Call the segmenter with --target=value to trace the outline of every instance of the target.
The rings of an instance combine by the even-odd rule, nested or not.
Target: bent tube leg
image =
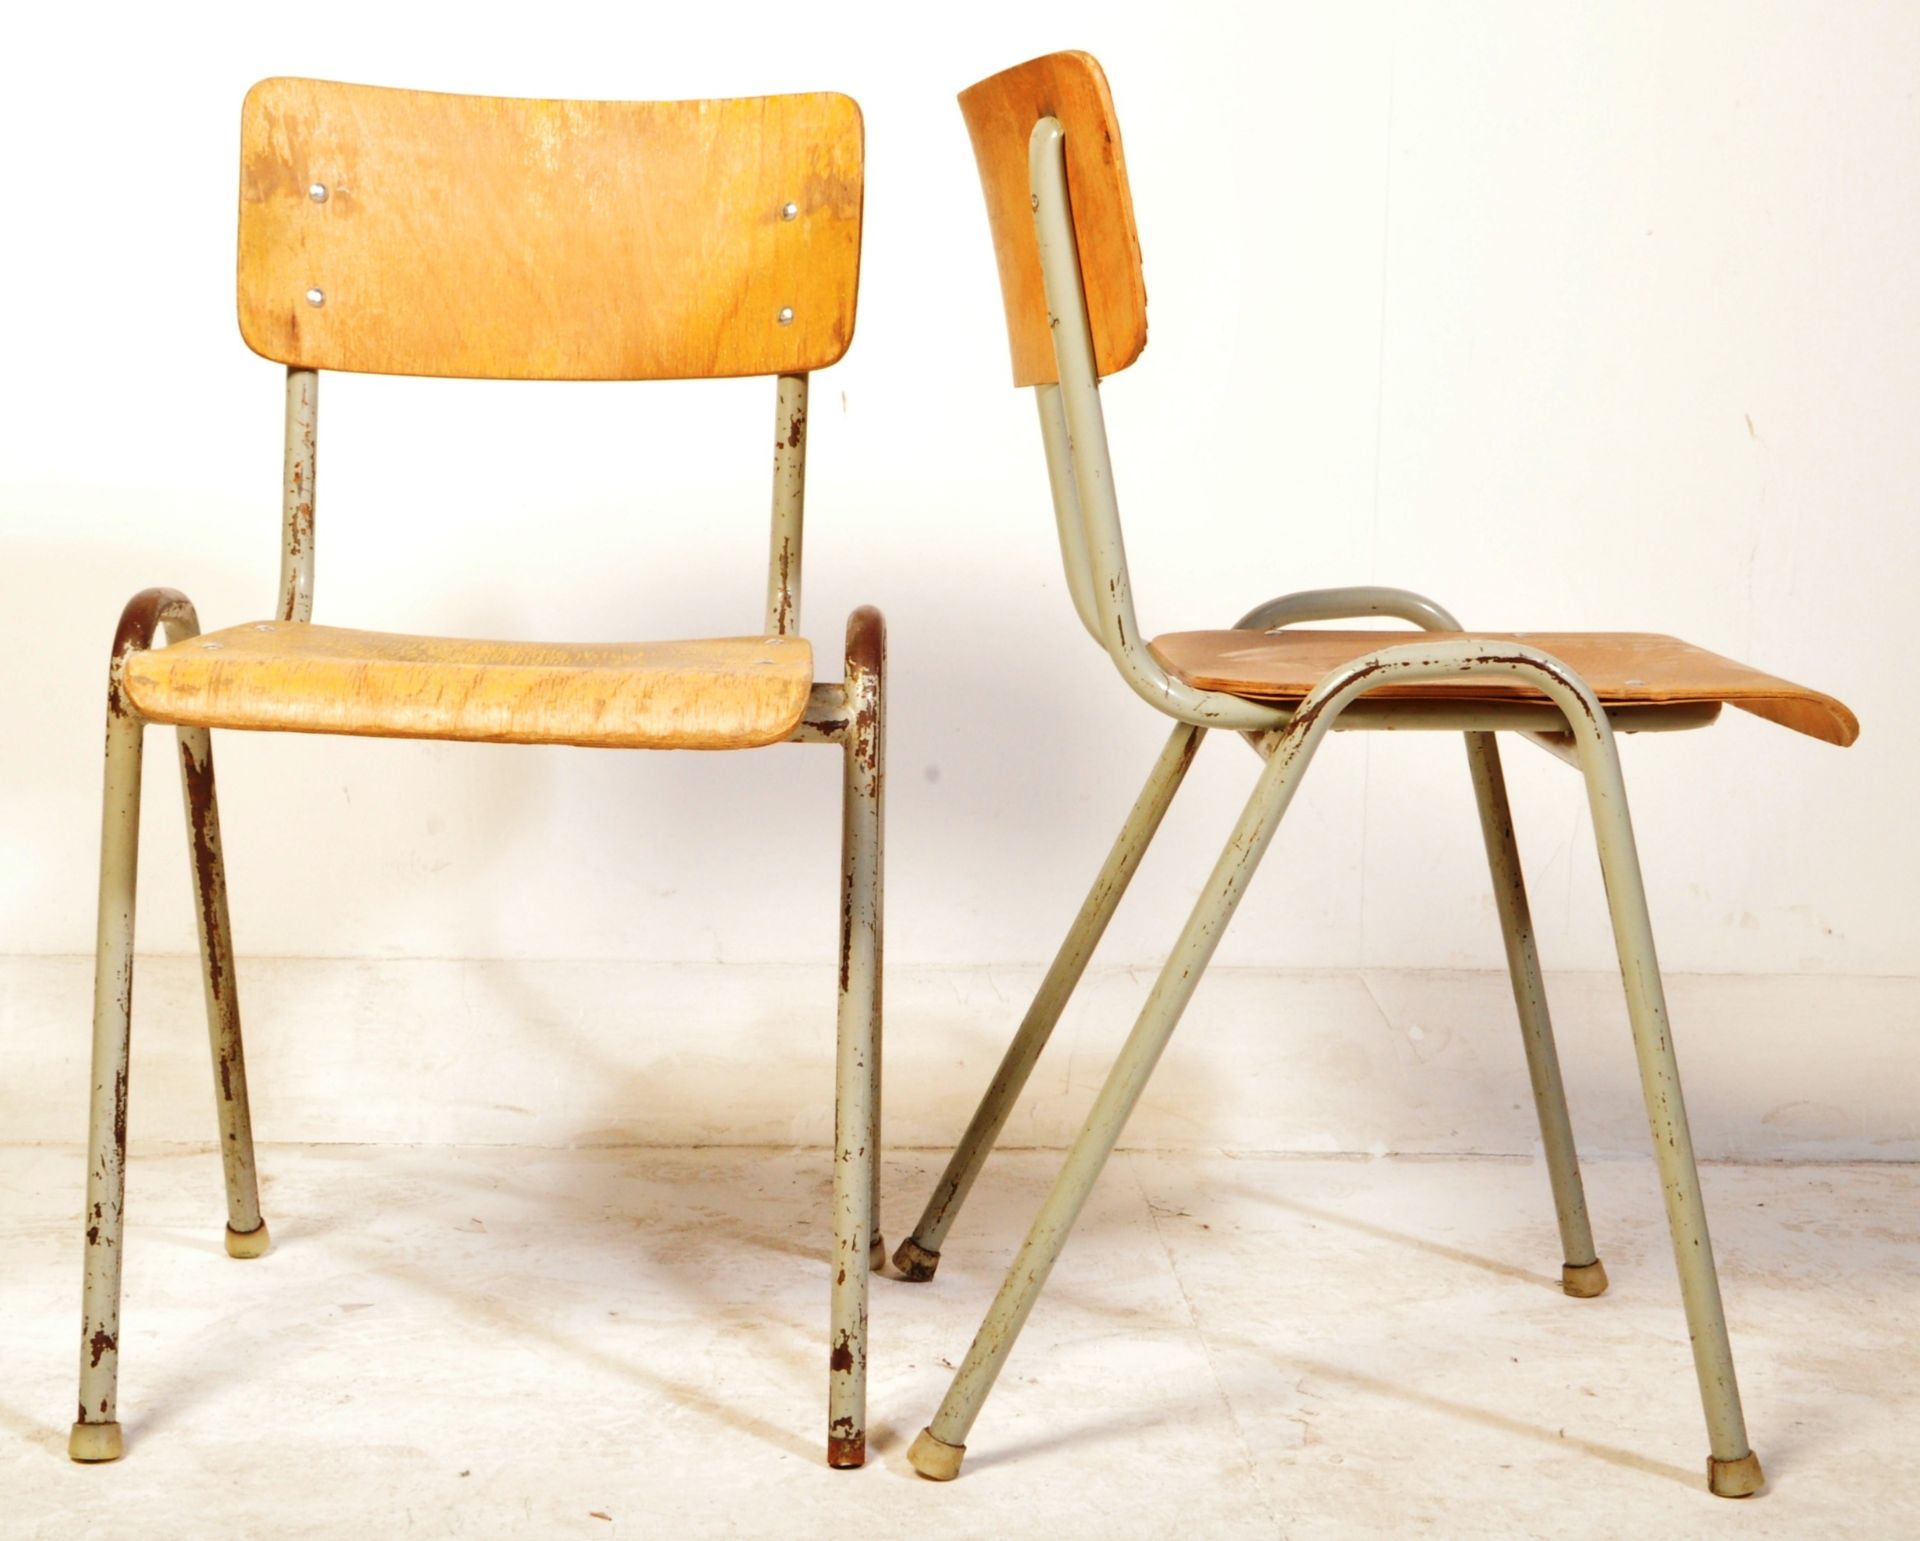
[[[1390,672],[1427,676],[1495,670],[1528,678],[1563,708],[1586,785],[1620,966],[1710,1444],[1709,1489],[1719,1496],[1740,1497],[1756,1492],[1765,1480],[1746,1431],[1646,898],[1614,734],[1592,691],[1558,661],[1525,646],[1468,642],[1442,648],[1390,650],[1348,666],[1336,694],[1369,688],[1366,679]]]
[[[157,587],[136,594],[123,610],[112,647],[108,679],[92,1042],[92,1071],[78,1408],[69,1443],[70,1458],[87,1463],[117,1459],[123,1448],[117,1409],[130,1035],[144,724],[123,694],[125,656],[148,646],[161,626],[176,640],[198,633],[192,604],[179,591]]]
[[[1079,1214],[1277,828],[1325,727],[1305,712],[1286,731],[1260,778],[1041,1208],[936,1415],[909,1450],[909,1461],[921,1474],[941,1481],[956,1476],[968,1433],[1052,1269]]]
[[[228,1253],[237,1258],[257,1258],[267,1250],[268,1234],[260,1213],[250,1113],[210,733],[207,729],[182,727],[177,734],[204,989],[213,1062],[220,1143],[228,1207],[226,1242]]]
[[[94,993],[86,1238],[77,1418],[70,1435],[69,1454],[77,1462],[116,1460],[124,1450],[117,1415],[117,1380],[124,1223],[126,1129],[143,734],[143,726],[119,697],[117,658],[107,723]]]
[[[895,1253],[894,1262],[906,1278],[919,1282],[933,1277],[944,1239],[993,1147],[1182,782],[1206,730],[1181,723],[1170,734],[983,1097],[928,1200],[916,1227]]]
[[[1559,706],[1572,732],[1593,815],[1710,1437],[1709,1485],[1718,1495],[1739,1496],[1757,1490],[1763,1478],[1746,1436],[1690,1141],[1619,763],[1610,726],[1591,689],[1556,658],[1518,642],[1463,638],[1386,647],[1334,669],[1307,695],[1277,738],[1259,784],[1036,1220],[932,1423],[909,1450],[909,1460],[922,1475],[947,1479],[957,1474],[968,1433],[1096,1177],[1161,1050],[1317,744],[1343,709],[1364,694],[1394,683],[1485,675],[1517,679],[1543,692]]]
[[[1488,733],[1464,734],[1515,1001],[1562,1244],[1562,1286],[1569,1295],[1588,1299],[1605,1291],[1606,1275],[1596,1253],[1506,788],[1495,735]]]
[[[833,1188],[834,1247],[830,1307],[828,1462],[833,1467],[856,1467],[864,1463],[868,1295],[877,1163],[875,1124],[877,1110],[881,877],[882,677],[884,666],[884,624],[877,610],[864,607],[849,618],[845,690],[849,714],[843,753],[843,844]]]
[[[1717,1496],[1744,1497],[1758,1490],[1764,1479],[1746,1429],[1644,888],[1616,747],[1602,717],[1597,725],[1575,723],[1641,1078],[1710,1443],[1709,1487]]]

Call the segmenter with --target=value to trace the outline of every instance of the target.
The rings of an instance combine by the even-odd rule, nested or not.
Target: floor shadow
[[[684,1183],[685,1150],[656,1164],[643,1153],[540,1153],[550,1159],[532,1176],[460,1170],[441,1151],[389,1152],[396,1202],[382,1206],[379,1218],[388,1228],[416,1208],[443,1230],[463,1229],[443,1195],[468,1189],[493,1201],[484,1225],[508,1259],[538,1247],[555,1278],[620,1272],[607,1266],[607,1251],[631,1251],[653,1287],[685,1303],[663,1314],[687,1320],[694,1353],[702,1327],[752,1341],[752,1358],[765,1377],[785,1383],[787,1402],[814,1405],[819,1438],[810,1438],[804,1424],[783,1427],[652,1363],[620,1354],[606,1339],[560,1331],[492,1295],[473,1292],[460,1269],[439,1264],[430,1246],[419,1263],[401,1261],[391,1247],[363,1239],[372,1222],[345,1209],[312,1224],[300,1213],[270,1212],[279,1257],[307,1251],[350,1273],[390,1280],[439,1304],[439,1315],[480,1339],[502,1340],[631,1381],[649,1402],[691,1412],[721,1427],[810,1462],[824,1459],[826,1425],[830,1156],[819,1151],[820,1182],[794,1185],[803,1203],[784,1208],[785,1194],[769,1193],[733,1209],[737,1222],[716,1245],[708,1216],[733,1192],[724,1176],[696,1186]],[[221,1317],[172,1348],[167,1369],[148,1383],[155,1393],[151,1408],[123,1412],[129,1439],[142,1438],[218,1393],[225,1380],[201,1371],[231,1349],[236,1323]],[[740,1247],[779,1258],[782,1269],[801,1259],[818,1284],[818,1323],[768,1309],[752,1290],[728,1284],[755,1270],[738,1256]],[[869,1451],[882,1454],[900,1441],[892,1424],[876,1420],[867,1428]],[[295,1329],[274,1334],[274,1355],[316,1352]],[[685,1199],[686,1208],[663,1217],[662,1194]],[[170,1231],[167,1240],[200,1250],[199,1238]],[[643,1213],[633,1214],[635,1189],[649,1186]],[[876,1274],[875,1289],[912,1287]],[[818,1234],[818,1246],[807,1246],[793,1231]],[[502,1205],[524,1206],[525,1215],[499,1214]],[[591,1251],[593,1262],[568,1260],[574,1251]]]
[[[1568,1448],[1606,1464],[1694,1487],[1704,1486],[1704,1468],[1690,1469],[1469,1403],[1323,1361],[1276,1353],[1270,1344],[1200,1326],[1196,1320],[1191,1329],[1207,1343],[1222,1344],[1273,1363],[1298,1376],[1316,1376],[1373,1395],[1556,1448]],[[1535,1287],[1561,1292],[1560,1281],[1464,1250],[1240,1184],[1229,1184],[1237,1196],[1301,1217]],[[968,1461],[973,1469],[1014,1463],[1066,1448],[1133,1436],[1140,1428],[1163,1420],[1174,1408],[1165,1402],[1156,1409],[1134,1404],[1021,1443],[1017,1447],[981,1453]]]
[[[52,1450],[57,1442],[63,1455],[65,1424],[58,1427],[21,1412],[0,1400],[0,1430],[4,1430],[28,1444],[44,1446]],[[68,1404],[68,1415],[72,1413],[71,1400]]]
[[[609,1352],[604,1344],[579,1341],[509,1309],[496,1299],[470,1296],[458,1290],[446,1276],[426,1268],[395,1267],[382,1253],[348,1246],[348,1256],[358,1256],[367,1270],[402,1282],[445,1303],[450,1314],[462,1316],[487,1330],[510,1333],[517,1342],[535,1344],[597,1370],[611,1369],[675,1407],[689,1409],[726,1428],[807,1460],[822,1459],[825,1446],[825,1351],[820,1352],[820,1438],[813,1442],[694,1386]],[[787,1345],[765,1331],[760,1322],[742,1318],[729,1323],[730,1328],[760,1340],[766,1351],[762,1358],[794,1359]]]
[[[1213,1343],[1224,1343],[1265,1358],[1292,1375],[1317,1377],[1369,1394],[1558,1449],[1570,1449],[1605,1464],[1697,1488],[1704,1486],[1704,1466],[1690,1469],[1472,1404],[1319,1360],[1277,1354],[1269,1347],[1241,1337],[1208,1332],[1204,1335]],[[1036,1459],[1053,1452],[1136,1437],[1141,1430],[1162,1423],[1178,1406],[1170,1401],[1155,1406],[1137,1403],[1105,1415],[1080,1421],[1010,1447],[969,1453],[968,1467],[974,1471]]]
[[[1567,1447],[1611,1465],[1678,1482],[1689,1487],[1705,1486],[1704,1463],[1692,1470],[1558,1430],[1545,1427],[1492,1410],[1322,1361],[1274,1354],[1247,1339],[1226,1339],[1254,1353],[1266,1353],[1276,1363],[1303,1376],[1317,1376],[1366,1393],[1558,1448]]]
[[[1563,1294],[1561,1279],[1423,1237],[1280,1196],[1245,1184],[1224,1184],[1225,1188],[1236,1196],[1323,1225],[1404,1247],[1423,1254]]]

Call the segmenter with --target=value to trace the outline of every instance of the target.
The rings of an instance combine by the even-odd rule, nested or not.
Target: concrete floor
[[[1059,1157],[1008,1151],[990,1167],[932,1285],[879,1281],[873,1298],[872,1459],[860,1473],[822,1466],[827,1168],[819,1151],[271,1146],[261,1152],[275,1251],[244,1264],[222,1253],[218,1163],[204,1148],[135,1151],[121,1393],[129,1456],[113,1468],[73,1468],[63,1455],[74,1375],[81,1153],[48,1146],[0,1148],[0,1535],[10,1537],[769,1536],[1910,1536],[1920,1532],[1913,1468],[1920,1333],[1920,1169],[1894,1166],[1713,1166],[1705,1178],[1751,1425],[1771,1486],[1743,1504],[1709,1498],[1703,1487],[1704,1438],[1656,1185],[1647,1162],[1590,1162],[1588,1188],[1613,1290],[1595,1302],[1563,1297],[1545,1175],[1526,1160],[1322,1160],[1136,1151],[1116,1158],[973,1436],[961,1480],[938,1487],[911,1474],[904,1449],[938,1399]],[[925,1193],[939,1158],[916,1152],[888,1160],[889,1238]]]

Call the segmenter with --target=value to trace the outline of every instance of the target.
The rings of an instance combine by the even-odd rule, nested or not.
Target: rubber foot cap
[[[1568,1296],[1576,1298],[1595,1298],[1605,1293],[1609,1282],[1603,1265],[1598,1259],[1585,1265],[1563,1265],[1562,1276],[1563,1290]]]
[[[930,1429],[923,1429],[908,1451],[908,1462],[920,1476],[935,1481],[951,1481],[958,1475],[966,1447],[947,1444],[932,1435]]]
[[[230,1225],[226,1228],[225,1239],[226,1251],[231,1258],[246,1260],[259,1258],[269,1251],[270,1240],[267,1226],[264,1220],[255,1230],[248,1232],[236,1232]]]
[[[1710,1457],[1707,1464],[1709,1489],[1714,1495],[1726,1498],[1743,1498],[1755,1494],[1763,1487],[1765,1479],[1757,1454],[1751,1451],[1740,1459],[1724,1461]]]
[[[116,1421],[101,1423],[77,1422],[72,1426],[69,1443],[69,1455],[71,1460],[82,1463],[104,1463],[120,1459],[125,1451],[121,1427]]]
[[[834,1469],[855,1469],[861,1467],[865,1460],[865,1435],[847,1436],[830,1435],[828,1442],[828,1465]]]
[[[895,1251],[893,1259],[896,1268],[906,1280],[913,1282],[926,1282],[933,1278],[938,1266],[941,1254],[923,1247],[910,1235]]]
[[[883,1270],[887,1261],[887,1253],[883,1237],[876,1235],[871,1242],[869,1256],[869,1264],[870,1272],[878,1273]]]

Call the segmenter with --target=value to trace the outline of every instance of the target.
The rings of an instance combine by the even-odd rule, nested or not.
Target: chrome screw
[[[781,209],[781,218],[785,221],[792,221],[797,218],[799,211],[798,205],[793,202],[786,202]]]
[[[781,307],[777,315],[778,324],[783,326],[790,325],[794,318],[794,311],[791,306]]]
[[[310,306],[317,308],[324,306],[325,296],[323,291],[316,287],[307,289],[305,297],[307,302]]]
[[[324,184],[315,182],[308,188],[308,195],[311,201],[317,204],[326,202],[329,196],[329,190]]]

